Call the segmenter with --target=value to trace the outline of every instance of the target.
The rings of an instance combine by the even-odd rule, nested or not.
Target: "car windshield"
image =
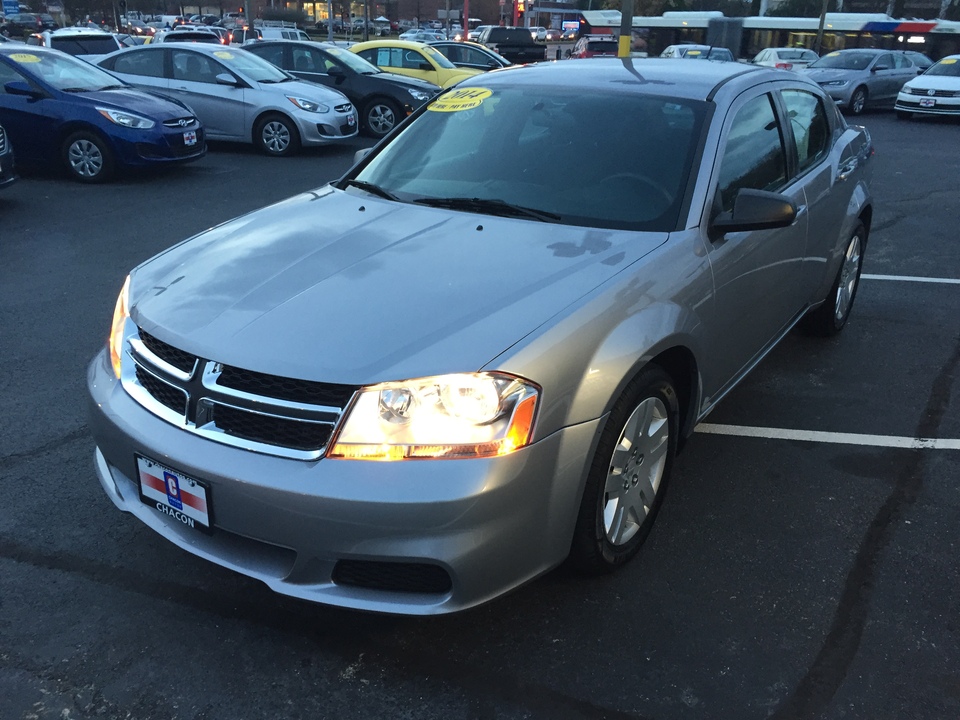
[[[839,52],[832,52],[808,66],[809,69],[830,68],[834,69],[865,70],[877,55],[872,53],[854,52],[843,53]]]
[[[422,49],[425,55],[427,55],[439,67],[447,69],[456,69],[456,66],[451,62],[441,53],[433,47],[427,46]]]
[[[89,92],[111,87],[124,86],[119,80],[105,71],[86,62],[76,59],[72,56],[54,52],[19,52],[6,55],[25,71],[36,76],[55,88],[67,92]]]
[[[53,36],[51,40],[51,47],[72,55],[104,55],[118,50],[118,41],[111,35],[95,36],[65,36],[61,37]]]
[[[503,215],[592,227],[667,231],[675,228],[707,106],[701,102],[595,91],[587,95],[575,89],[499,85],[494,89],[461,86],[439,97],[343,187],[353,183],[370,192],[401,201],[494,215]],[[608,117],[631,118],[630,122],[611,125],[602,133],[592,132],[599,111]],[[572,158],[575,170],[560,173],[550,159],[557,155]]]
[[[379,68],[358,55],[334,46],[328,46],[323,49],[326,53],[335,58],[339,62],[356,72],[362,74],[378,74],[384,71]]]
[[[291,76],[267,61],[245,50],[229,50],[225,49],[212,52],[213,56],[252,80],[267,83],[278,83],[291,79]]]
[[[960,77],[960,60],[957,58],[944,58],[936,64],[929,68],[924,74],[928,76],[943,76]]]
[[[588,50],[596,52],[616,52],[618,48],[617,42],[612,41],[588,41]]]

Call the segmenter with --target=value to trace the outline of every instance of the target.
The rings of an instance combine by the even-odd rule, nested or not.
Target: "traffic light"
[[[517,10],[520,14],[521,13],[525,12],[525,0],[517,0]]]
[[[244,9],[241,5],[238,9],[238,11],[241,15],[242,14],[244,13]]]

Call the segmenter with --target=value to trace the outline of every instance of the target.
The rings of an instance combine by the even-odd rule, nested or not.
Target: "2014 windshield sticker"
[[[38,63],[42,61],[37,55],[26,53],[15,53],[10,55],[10,57],[14,62],[21,63]]]
[[[954,64],[958,61],[957,60],[953,58],[948,58],[941,60],[941,64],[946,65],[950,64]]]
[[[224,51],[220,51],[218,52],[213,52],[214,56],[218,57],[218,58],[226,60],[230,60],[234,58],[234,56],[232,53]]]
[[[491,90],[482,88],[466,88],[447,93],[429,105],[428,110],[439,112],[458,112],[477,108],[488,98],[493,94]]]

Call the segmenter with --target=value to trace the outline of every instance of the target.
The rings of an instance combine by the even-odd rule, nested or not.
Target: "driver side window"
[[[722,212],[732,211],[737,192],[745,188],[769,191],[778,191],[786,185],[786,164],[785,147],[780,126],[777,120],[771,98],[767,93],[749,101],[739,109],[729,129],[720,167],[719,181],[715,203]]]

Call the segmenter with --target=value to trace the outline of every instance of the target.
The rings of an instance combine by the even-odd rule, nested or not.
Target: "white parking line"
[[[875,274],[862,274],[861,279],[911,282],[943,284],[953,284],[960,285],[960,279],[946,278],[936,278],[912,276],[902,276]]]
[[[960,450],[960,439],[938,439],[877,435],[798,430],[702,423],[696,427],[696,432],[700,433],[783,440],[792,440],[812,442],[895,448],[919,449]]]

